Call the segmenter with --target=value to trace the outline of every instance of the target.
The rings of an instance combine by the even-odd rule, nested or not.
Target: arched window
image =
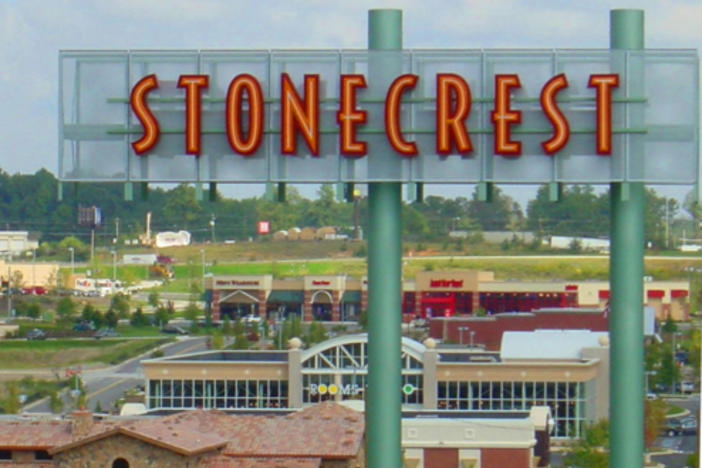
[[[129,468],[129,463],[123,458],[117,458],[112,464],[112,468]]]

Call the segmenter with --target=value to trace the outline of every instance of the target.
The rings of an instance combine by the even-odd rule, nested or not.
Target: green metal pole
[[[610,335],[610,467],[615,468],[629,468],[643,466],[644,396],[643,392],[644,372],[643,321],[644,187],[642,183],[611,183],[611,237],[610,272],[611,298]],[[644,45],[644,15],[642,10],[611,10],[610,15],[610,48],[615,49],[642,49]]]
[[[368,373],[366,406],[367,464],[368,468],[402,468],[401,445],[401,252],[401,183],[378,182],[369,184],[368,280]],[[402,10],[369,10],[368,44],[370,50],[402,50]],[[374,155],[374,157],[397,157],[393,154]]]

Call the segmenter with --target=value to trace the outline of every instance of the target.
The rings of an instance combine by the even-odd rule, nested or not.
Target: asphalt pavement
[[[122,397],[125,391],[144,384],[144,377],[140,361],[147,358],[154,350],[131,359],[113,367],[84,371],[81,376],[86,392],[87,409],[94,410],[98,403],[103,410],[107,411],[112,408],[115,401]],[[206,337],[179,337],[177,342],[166,344],[160,348],[166,356],[181,354],[206,350]],[[43,399],[23,407],[23,413],[51,413],[48,399]],[[65,409],[73,406],[73,396],[67,391],[63,396]]]

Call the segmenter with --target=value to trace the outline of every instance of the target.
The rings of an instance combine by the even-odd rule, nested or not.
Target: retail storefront
[[[497,281],[492,272],[485,272],[461,270],[441,272],[418,272],[416,278],[403,281],[402,309],[405,322],[415,318],[488,315],[513,312],[530,312],[534,310],[553,308],[606,308],[609,301],[609,283],[605,281]],[[367,282],[365,278],[353,278],[345,275],[307,276],[300,278],[277,279],[270,275],[251,275],[247,276],[217,276],[207,279],[209,305],[216,321],[228,316],[232,319],[251,314],[273,318],[298,316],[305,321],[355,321],[362,310],[367,309]],[[645,304],[654,307],[657,319],[662,320],[670,316],[676,320],[687,320],[689,316],[689,281],[651,281],[644,284]]]
[[[606,417],[608,405],[607,386],[608,348],[595,345],[575,356],[547,360],[502,358],[500,353],[465,349],[437,349],[430,340],[426,345],[404,337],[402,343],[402,397],[403,411],[461,411],[492,412],[527,411],[534,406],[549,406],[555,419],[555,437],[572,437],[580,435],[583,423]],[[306,349],[295,347],[285,351],[216,351],[142,361],[146,378],[147,406],[150,410],[206,408],[229,410],[274,410],[284,408],[301,408],[323,401],[364,400],[368,367],[367,334],[339,336]]]

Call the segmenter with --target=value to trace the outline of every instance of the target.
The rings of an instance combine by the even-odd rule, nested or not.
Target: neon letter
[[[599,75],[595,74],[590,76],[588,87],[596,87],[596,139],[597,137],[596,149],[598,154],[606,155],[611,154],[612,140],[612,130],[611,121],[612,117],[611,98],[611,88],[619,86],[619,74],[607,74]]]
[[[518,75],[514,74],[508,74],[504,75],[495,75],[495,105],[494,110],[491,114],[494,127],[494,153],[509,156],[515,156],[521,154],[521,142],[510,140],[510,125],[521,122],[521,111],[517,110],[510,110],[510,98],[509,89],[516,87],[522,87]]]
[[[144,129],[142,137],[139,140],[132,142],[132,147],[137,154],[142,154],[152,148],[156,143],[160,134],[160,130],[158,122],[149,108],[146,102],[146,94],[151,90],[158,87],[158,83],[156,75],[152,74],[143,78],[134,85],[130,98],[130,104],[133,111],[141,123]]]
[[[569,140],[570,132],[568,121],[558,107],[555,97],[558,91],[569,86],[564,74],[559,74],[548,81],[542,89],[540,99],[542,109],[553,126],[554,132],[552,136],[549,140],[542,142],[542,147],[547,154],[554,154],[563,148]]]
[[[467,153],[473,149],[465,124],[465,120],[470,112],[471,104],[471,95],[468,83],[457,74],[437,74],[437,96],[436,133],[436,150],[438,154],[450,154],[454,141],[458,153]],[[456,99],[455,107],[451,113],[451,99],[454,95]]]
[[[367,151],[367,143],[362,141],[356,141],[356,125],[366,123],[367,119],[367,111],[356,109],[356,99],[355,88],[366,88],[367,84],[364,75],[352,74],[349,75],[341,75],[341,96],[340,109],[337,113],[337,121],[340,126],[340,153],[346,155],[365,155]]]
[[[185,98],[186,104],[186,153],[190,154],[199,155],[201,150],[201,97],[200,88],[208,88],[209,78],[207,75],[180,75],[177,87],[186,89],[186,94]]]
[[[385,120],[386,134],[390,143],[395,150],[404,156],[415,156],[418,152],[416,142],[407,142],[403,137],[401,132],[400,117],[400,106],[401,96],[406,88],[414,88],[418,80],[418,75],[406,74],[395,79],[389,88],[386,98],[385,109]]]
[[[295,128],[299,129],[313,155],[318,157],[319,151],[319,75],[304,75],[304,104],[300,99],[288,74],[283,72],[281,79],[281,150],[282,154],[296,154],[296,147]]]
[[[263,128],[263,97],[260,85],[256,78],[249,74],[242,74],[235,77],[230,84],[227,95],[226,104],[226,123],[227,135],[230,145],[235,152],[244,155],[253,154],[258,148],[262,140]],[[241,113],[243,92],[247,92],[249,107],[249,120],[248,139],[243,136]]]

